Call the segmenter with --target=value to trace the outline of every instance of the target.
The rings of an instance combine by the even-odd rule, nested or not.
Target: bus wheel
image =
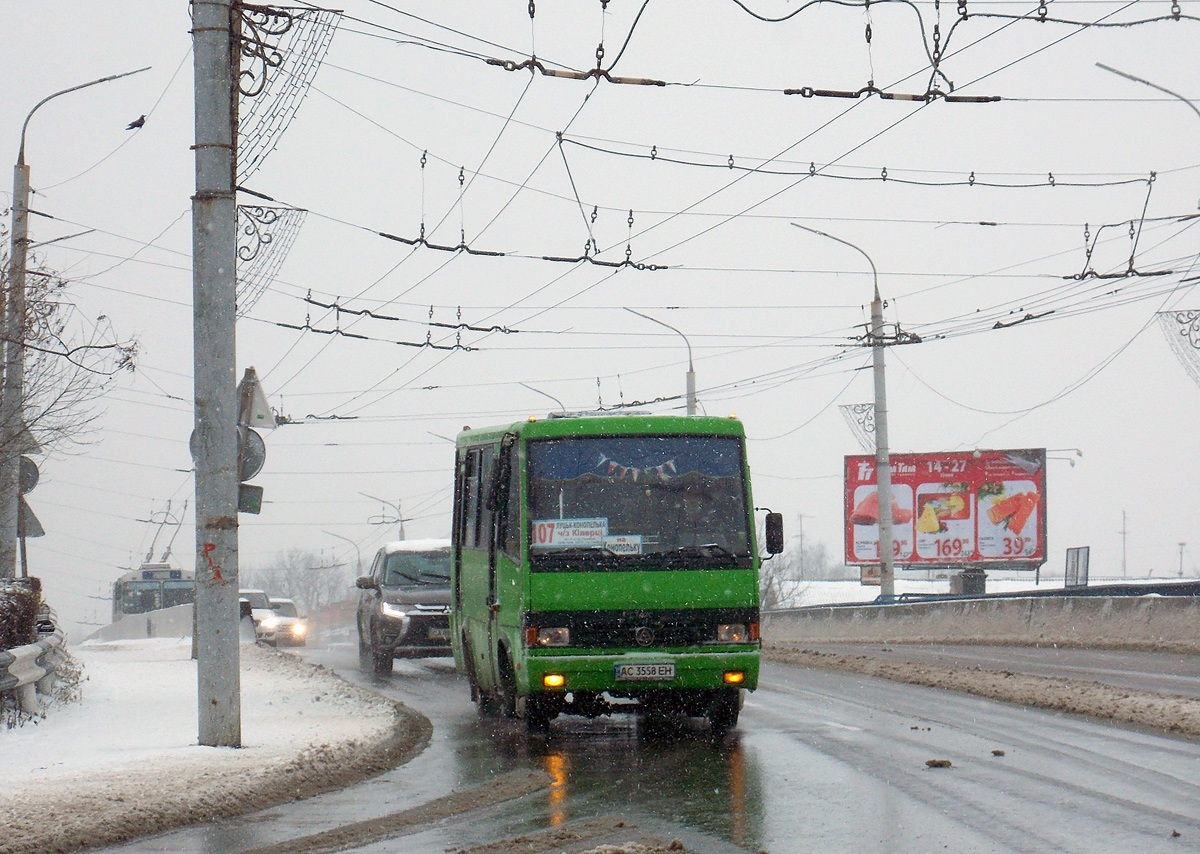
[[[499,690],[500,712],[503,717],[511,718],[516,716],[516,686],[511,663],[508,654],[501,649],[500,662],[500,683]]]
[[[721,689],[710,705],[707,714],[714,736],[723,736],[737,725],[740,709],[740,697],[738,689]]]

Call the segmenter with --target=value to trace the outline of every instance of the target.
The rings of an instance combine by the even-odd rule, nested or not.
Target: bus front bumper
[[[733,650],[690,652],[632,652],[608,654],[558,654],[542,650],[530,650],[527,656],[527,673],[517,679],[529,693],[560,692],[607,692],[614,696],[635,696],[648,692],[727,688],[754,690],[757,686],[760,656],[757,648],[747,647]]]

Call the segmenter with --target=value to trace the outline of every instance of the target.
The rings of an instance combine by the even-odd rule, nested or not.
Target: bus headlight
[[[746,624],[720,624],[717,628],[717,641],[725,643],[746,643],[749,637]]]
[[[543,685],[548,688],[561,688],[565,686],[565,676],[561,674],[545,674],[543,677]]]
[[[541,647],[565,647],[570,645],[570,633],[568,628],[564,627],[543,627],[538,629],[535,641],[535,645]]]

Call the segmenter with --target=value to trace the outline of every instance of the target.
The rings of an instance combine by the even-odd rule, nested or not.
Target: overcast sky
[[[1122,510],[1127,512],[1128,574],[1175,573],[1183,540],[1185,573],[1198,573],[1196,427],[1200,394],[1153,319],[1158,310],[1200,308],[1194,292],[1200,183],[1200,116],[1180,100],[1097,68],[1098,61],[1196,98],[1197,3],[1182,0],[1177,21],[1168,2],[1054,1],[1038,23],[1038,3],[967,2],[968,20],[957,24],[956,3],[812,4],[784,23],[758,21],[731,0],[570,2],[509,3],[349,2],[323,62],[287,131],[255,142],[274,148],[243,186],[309,212],[275,278],[238,324],[238,370],[255,366],[273,407],[296,421],[267,434],[263,514],[241,517],[241,563],[252,566],[289,547],[323,551],[331,563],[366,559],[397,531],[380,499],[403,505],[408,536],[448,536],[453,435],[460,429],[569,409],[645,401],[650,412],[681,412],[687,351],[682,337],[622,309],[629,306],[679,328],[691,343],[703,411],[745,421],[757,504],[784,512],[789,532],[842,554],[842,456],[862,451],[837,407],[871,401],[870,353],[855,343],[868,316],[872,274],[861,253],[789,224],[800,223],[857,244],[876,264],[888,320],[924,340],[886,352],[893,451],[1048,447],[1048,574],[1060,574],[1066,546],[1092,545],[1092,575],[1120,575]],[[83,317],[108,316],[119,334],[139,340],[138,370],[111,383],[91,445],[42,462],[42,482],[28,498],[48,533],[31,545],[29,563],[68,622],[106,621],[110,581],[146,556],[155,517],[191,498],[192,351],[190,196],[194,189],[191,48],[187,3],[0,3],[0,149],[15,161],[23,116],[48,93],[148,64],[152,71],[55,99],[32,118],[25,148],[36,193],[31,238],[38,243],[95,229],[37,250],[41,262],[68,277]],[[784,89],[925,93],[937,28],[942,92],[1002,98],[996,104],[808,97]],[[600,43],[613,74],[666,81],[663,87],[553,78],[485,61],[537,58],[550,68],[591,69]],[[429,241],[506,254],[500,257],[413,248],[377,233],[417,238],[423,222]],[[578,257],[592,238],[601,260],[638,262],[646,270],[541,260]],[[194,544],[190,506],[173,555],[190,569]],[[782,17],[799,4],[746,0],[763,17]],[[1086,28],[1051,19],[1116,23],[1161,19],[1128,27]],[[312,302],[394,317],[338,316]],[[504,330],[447,330],[431,321]],[[363,338],[284,328],[307,325]],[[427,341],[452,350],[402,346]]]

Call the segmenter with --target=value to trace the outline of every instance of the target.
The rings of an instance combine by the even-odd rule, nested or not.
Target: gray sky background
[[[1129,575],[1177,572],[1180,542],[1196,539],[1199,393],[1153,320],[1156,310],[1200,308],[1189,279],[1195,273],[1200,186],[1200,118],[1185,103],[1094,67],[1099,61],[1195,97],[1200,4],[1182,0],[1177,22],[1168,2],[1049,2],[1048,17],[1139,26],[1100,28],[979,15],[1034,15],[1039,5],[968,0],[969,20],[954,27],[956,3],[813,5],[783,24],[757,21],[729,0],[650,1],[613,73],[669,81],[668,87],[617,85],[505,72],[482,57],[590,69],[603,39],[606,67],[619,52],[642,3],[539,2],[531,25],[526,3],[403,3],[404,15],[375,2],[351,0],[311,91],[248,187],[310,213],[275,281],[238,326],[239,368],[256,367],[273,406],[299,421],[268,434],[263,515],[241,517],[241,562],[254,565],[291,546],[354,562],[353,540],[366,558],[396,527],[370,524],[385,508],[361,493],[403,503],[409,537],[448,535],[453,435],[463,426],[509,421],[557,408],[541,391],[573,409],[680,396],[645,408],[681,412],[686,353],[681,337],[623,310],[632,306],[684,331],[694,351],[701,405],[708,414],[736,413],[746,424],[757,503],[784,512],[790,530],[841,554],[842,455],[861,452],[836,407],[872,399],[868,351],[852,346],[868,316],[871,274],[861,254],[789,224],[795,221],[856,243],[876,262],[888,319],[926,340],[887,351],[892,450],[1047,447],[1049,454],[1049,573],[1061,573],[1064,547],[1092,545],[1092,575],[1120,575],[1122,510],[1127,511]],[[109,583],[144,556],[153,528],[141,520],[191,497],[191,317],[192,67],[187,4],[155,2],[0,4],[0,149],[15,161],[21,120],[38,100],[59,89],[148,64],[152,71],[57,99],[34,116],[26,142],[38,215],[30,223],[37,243],[92,228],[95,232],[38,249],[43,263],[68,275],[83,317],[108,316],[120,334],[140,340],[139,370],[111,383],[92,445],[42,462],[43,482],[28,498],[49,534],[31,544],[30,564],[67,623],[106,620]],[[784,96],[784,88],[924,92],[930,77],[926,53],[938,16],[944,72],[960,94],[1002,96],[996,104]],[[1170,275],[1085,280],[1084,226],[1097,241],[1090,267],[1102,274],[1128,269],[1130,224],[1144,213],[1134,268]],[[603,257],[667,266],[657,271],[541,261],[581,254],[590,230]],[[430,240],[513,255],[482,258],[409,247],[376,233],[416,237],[423,221]],[[335,315],[304,301],[311,298],[402,318],[391,322]],[[194,544],[190,509],[174,555],[190,569]],[[429,327],[434,320],[509,328],[489,334]],[[764,0],[747,4],[766,17],[788,13],[798,4]],[[398,346],[427,339],[478,349],[452,352]],[[369,340],[284,329],[305,323],[352,332]],[[1197,574],[1200,540],[1184,548],[1184,572]],[[1001,330],[992,326],[1053,310],[1048,316]]]

